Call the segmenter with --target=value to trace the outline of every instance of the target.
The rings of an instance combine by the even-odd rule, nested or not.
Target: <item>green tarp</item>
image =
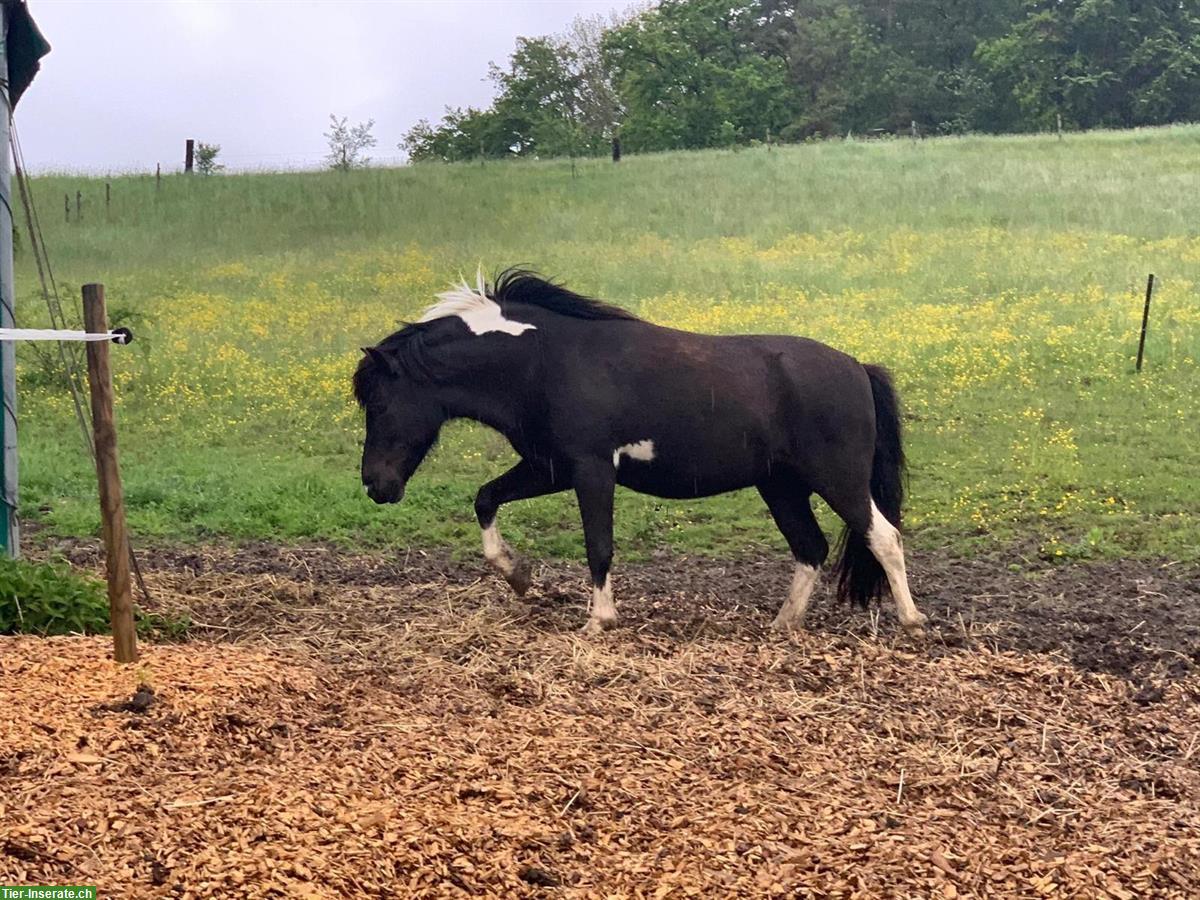
[[[40,59],[52,49],[32,18],[24,0],[1,0],[7,24],[6,45],[9,75],[9,96],[11,106],[15,108],[21,96],[34,78],[40,67]]]

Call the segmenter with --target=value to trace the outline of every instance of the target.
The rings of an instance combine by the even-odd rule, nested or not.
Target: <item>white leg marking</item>
[[[501,536],[494,520],[494,521],[482,530],[483,549],[485,557],[492,566],[504,576],[508,576],[512,574],[515,568],[516,562],[513,552]]]
[[[602,586],[594,586],[590,614],[588,621],[582,630],[586,634],[599,634],[608,626],[616,622],[617,616],[615,605],[612,598],[611,575],[609,575]]]
[[[772,624],[772,628],[785,629],[801,626],[818,576],[818,570],[806,564],[797,562],[788,598],[781,607]]]
[[[649,462],[655,458],[655,448],[653,440],[645,439],[637,442],[623,445],[614,450],[613,455],[614,467],[619,467],[622,456],[638,461]]]
[[[872,500],[872,521],[866,536],[867,544],[884,569],[896,604],[898,617],[903,627],[910,630],[919,630],[928,620],[916,607],[912,599],[908,584],[901,537],[900,533],[886,518]]]

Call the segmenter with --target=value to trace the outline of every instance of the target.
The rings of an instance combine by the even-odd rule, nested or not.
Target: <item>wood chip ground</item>
[[[1194,672],[1147,687],[1041,655],[972,648],[935,654],[905,639],[810,632],[789,637],[737,633],[682,639],[627,626],[596,641],[532,624],[492,583],[315,589],[279,576],[173,576],[156,572],[150,579],[167,606],[194,611],[213,640],[143,646],[139,664],[119,668],[103,638],[0,638],[0,883],[97,884],[105,897],[975,897],[1195,897],[1200,892],[1200,678]],[[233,628],[239,608],[275,604],[276,627]],[[355,618],[346,611],[390,602],[404,607],[404,622]]]

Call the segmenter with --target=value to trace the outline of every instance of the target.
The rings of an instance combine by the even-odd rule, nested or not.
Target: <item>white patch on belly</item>
[[[646,439],[635,443],[625,444],[613,451],[613,460],[614,466],[619,468],[621,457],[624,456],[630,459],[648,462],[655,458],[655,448],[652,440]]]

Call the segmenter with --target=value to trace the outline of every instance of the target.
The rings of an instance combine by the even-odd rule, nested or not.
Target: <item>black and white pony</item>
[[[521,461],[480,489],[475,504],[486,558],[520,596],[531,586],[530,566],[515,555],[496,529],[497,510],[506,503],[572,489],[580,509],[594,594],[585,631],[596,634],[617,619],[610,578],[615,485],[668,499],[705,497],[752,486],[759,490],[795,558],[793,585],[773,624],[784,629],[801,624],[828,545],[809,504],[812,493],[821,496],[847,524],[838,569],[839,595],[863,606],[889,586],[903,627],[918,632],[925,621],[910,596],[900,533],[903,457],[896,395],[886,371],[807,338],[783,336],[709,336],[653,325],[620,308],[581,296],[526,271],[506,270],[489,288],[480,276],[474,289],[464,283],[439,297],[419,320],[365,351],[354,377],[354,392],[367,417],[361,474],[367,493],[376,503],[396,503],[448,420],[467,417],[504,434]]]

